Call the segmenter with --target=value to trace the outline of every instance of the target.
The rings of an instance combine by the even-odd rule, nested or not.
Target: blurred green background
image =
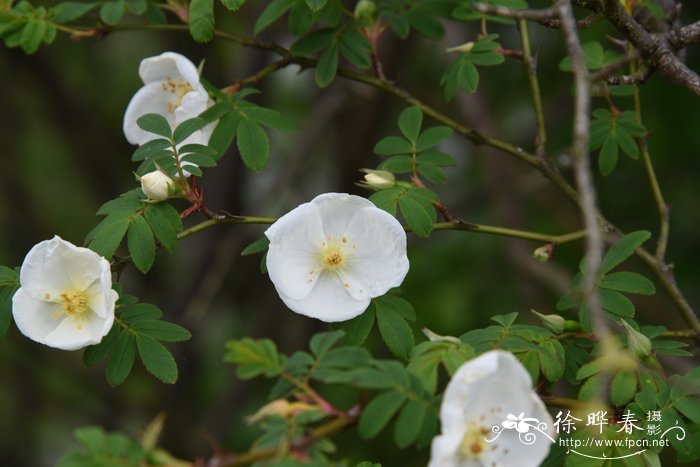
[[[192,330],[193,340],[173,347],[181,373],[177,385],[161,385],[138,364],[124,385],[113,389],[106,383],[103,367],[84,369],[79,352],[62,352],[33,343],[12,328],[0,345],[0,464],[8,466],[48,466],[76,445],[71,430],[87,424],[136,435],[161,410],[169,414],[161,444],[178,457],[192,459],[211,455],[207,435],[217,439],[227,450],[244,451],[258,433],[243,420],[265,402],[271,383],[237,381],[231,366],[222,362],[225,341],[245,336],[272,338],[285,353],[306,348],[310,334],[329,329],[326,324],[287,311],[267,277],[259,274],[259,257],[240,257],[240,250],[263,235],[264,226],[218,226],[181,242],[173,253],[159,252],[155,268],[146,276],[129,267],[121,278],[127,292],[164,309],[167,318]],[[136,186],[130,147],[121,131],[123,113],[133,93],[141,86],[137,71],[141,59],[169,50],[180,52],[196,63],[204,60],[204,77],[220,88],[249,76],[277,57],[220,40],[201,46],[182,32],[123,32],[76,42],[63,36],[31,57],[0,46],[0,181],[0,264],[18,266],[32,245],[56,234],[78,245],[99,219],[93,214],[101,204]],[[339,78],[323,91],[315,86],[312,72],[290,67],[262,81],[256,102],[282,111],[298,123],[296,134],[271,133],[271,164],[257,175],[244,167],[234,147],[203,179],[207,206],[242,215],[277,216],[325,191],[369,194],[356,186],[360,167],[374,167],[381,161],[371,150],[380,137],[397,133],[396,119],[405,104],[374,89]],[[530,258],[538,243],[468,233],[437,232],[430,239],[409,238],[410,273],[401,289],[418,311],[417,333],[423,325],[438,333],[456,335],[487,324],[491,315],[519,311],[523,322],[531,322],[530,307],[549,314],[576,269],[582,250],[581,242],[559,247],[551,264],[538,264]],[[429,41],[413,32],[405,42],[386,35],[379,46],[386,74],[423,100],[473,128],[533,150],[534,122],[523,64],[509,58],[502,66],[481,69],[480,91],[445,104],[439,82],[445,64],[454,59],[443,50],[473,39],[478,31],[471,25],[446,23],[447,33],[442,41]],[[448,170],[449,183],[434,187],[454,214],[467,221],[558,234],[580,228],[577,209],[537,173],[512,158],[453,136],[442,148],[456,157],[459,165]],[[700,117],[698,97],[653,75],[642,91],[644,123],[651,131],[650,148],[667,201],[672,204],[669,261],[674,263],[677,279],[691,305],[700,308],[700,246],[697,239],[700,160]],[[564,54],[560,32],[532,25],[533,47],[537,52],[549,137],[548,151],[568,176],[566,146],[570,140],[571,79],[557,67]],[[622,230],[658,230],[658,220],[642,163],[622,156],[614,174],[597,178],[601,208]],[[369,459],[389,465],[425,465],[429,451],[393,450],[387,437],[361,443],[351,431],[338,437],[341,455],[356,461]],[[679,329],[685,326],[662,290],[654,297],[637,301],[639,322]],[[250,2],[238,14],[219,14],[217,28],[249,37],[264,2]],[[520,43],[513,27],[493,26],[505,48],[519,49]],[[293,41],[280,21],[259,37],[288,45]],[[697,360],[665,360],[669,374],[687,371]],[[700,18],[700,5],[687,3],[682,17],[686,24]],[[603,40],[610,30],[601,25],[583,33],[584,40]],[[378,356],[389,356],[375,335],[368,343]],[[691,67],[700,71],[700,54],[691,48],[687,57]],[[630,98],[615,98],[620,109],[632,109]],[[633,259],[627,267],[644,272],[642,265]],[[605,107],[604,99],[595,98],[594,107]]]

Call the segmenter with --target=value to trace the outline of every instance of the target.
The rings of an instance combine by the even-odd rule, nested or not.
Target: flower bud
[[[457,46],[449,48],[446,49],[447,52],[455,52],[466,53],[470,52],[473,48],[475,44],[474,42],[467,42],[467,43]]]
[[[394,174],[390,172],[382,170],[378,170],[362,169],[365,173],[364,178],[365,181],[368,186],[380,190],[390,188],[395,186],[396,182]]]
[[[247,422],[251,424],[256,423],[270,416],[276,416],[285,417],[294,416],[300,413],[312,410],[318,410],[317,406],[301,402],[290,402],[285,399],[276,399],[263,406],[253,415],[247,417]]]
[[[144,193],[148,198],[149,201],[159,202],[165,200],[175,193],[176,187],[174,181],[166,174],[158,170],[157,170],[140,177],[141,187]]]
[[[541,320],[546,328],[555,334],[560,334],[564,332],[566,327],[566,320],[562,316],[554,314],[550,314],[546,315],[540,313],[534,310],[529,310],[534,314]]]
[[[452,342],[457,344],[461,344],[461,341],[457,337],[451,336],[445,336],[435,333],[426,327],[422,328],[422,332],[430,341],[435,342],[443,341],[448,342]]]
[[[627,336],[627,340],[628,348],[637,356],[641,358],[645,357],[651,354],[652,344],[649,338],[640,332],[636,330],[624,320],[621,320],[621,324],[625,329]]]
[[[360,0],[357,4],[355,8],[355,15],[357,19],[368,19],[372,21],[375,20],[377,8],[375,3],[371,0]]]
[[[555,247],[555,245],[551,243],[542,246],[536,249],[533,253],[533,258],[538,261],[544,263],[550,261]]]

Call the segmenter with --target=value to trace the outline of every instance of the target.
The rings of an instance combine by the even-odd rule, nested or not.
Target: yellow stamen
[[[64,313],[69,316],[81,314],[88,310],[88,300],[84,292],[73,290],[68,291],[60,294],[62,301],[62,305]]]
[[[460,452],[464,458],[479,458],[486,448],[485,432],[489,431],[475,425],[473,425],[468,428],[460,445]]]

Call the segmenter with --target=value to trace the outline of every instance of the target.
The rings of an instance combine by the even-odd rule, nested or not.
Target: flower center
[[[334,270],[342,266],[345,260],[345,258],[342,252],[339,247],[332,247],[325,250],[324,256],[324,267],[328,269]]]
[[[80,292],[75,290],[71,290],[60,294],[63,310],[67,316],[80,315],[88,310],[88,300],[84,292]]]
[[[184,96],[193,90],[192,86],[187,81],[176,81],[169,79],[162,83],[162,89],[167,92],[169,92],[175,96],[174,100],[168,101],[167,110],[169,113],[173,113],[180,106]]]
[[[486,440],[485,436],[490,431],[476,425],[471,425],[467,430],[460,445],[459,450],[463,457],[471,459],[479,458],[486,449]]]

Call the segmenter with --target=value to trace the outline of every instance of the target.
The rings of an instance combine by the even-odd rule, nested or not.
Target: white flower
[[[390,289],[401,284],[409,268],[406,252],[406,234],[400,223],[392,216],[364,198],[347,194],[327,193],[299,206],[276,221],[265,233],[270,241],[267,264],[269,275],[280,297],[289,308],[298,313],[329,322],[348,320],[362,313],[370,303],[371,298],[383,295]]]
[[[462,365],[447,385],[440,412],[442,434],[433,439],[429,467],[477,467],[481,466],[520,467],[539,466],[546,457],[554,440],[553,420],[541,400],[533,390],[530,375],[519,361],[510,353],[494,349]]]
[[[146,114],[155,113],[165,117],[173,129],[181,122],[198,116],[212,104],[204,87],[200,82],[198,70],[192,62],[182,55],[172,52],[166,52],[158,56],[143,59],[139,68],[139,74],[144,83],[143,87],[137,91],[130,102],[125,113],[123,127],[126,138],[131,144],[140,145],[158,137],[141,129],[137,126],[137,119]],[[187,138],[186,143],[207,144],[214,125],[209,125]]]
[[[175,186],[173,180],[167,175],[159,170],[155,170],[140,177],[141,186],[142,190],[147,197],[149,201],[153,201],[157,202],[165,200],[173,194],[175,190]]]
[[[56,236],[34,246],[26,256],[20,271],[20,286],[13,298],[13,316],[19,331],[34,341],[63,350],[73,350],[99,343],[112,327],[117,294],[112,288],[110,265],[105,259],[89,249],[76,246]]]

